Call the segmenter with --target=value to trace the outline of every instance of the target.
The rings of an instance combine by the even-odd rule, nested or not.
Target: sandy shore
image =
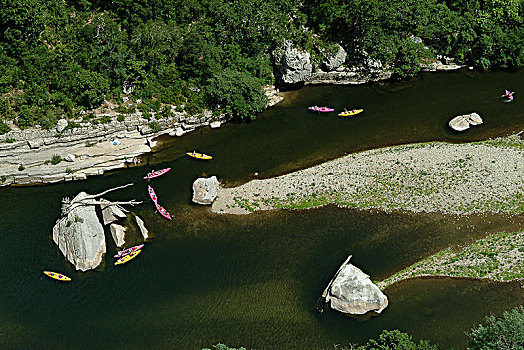
[[[217,213],[248,214],[254,211],[280,208],[299,209],[311,208],[329,204],[362,209],[405,210],[416,212],[440,212],[448,214],[466,215],[485,212],[519,214],[524,212],[524,142],[518,134],[507,137],[467,144],[452,144],[437,142],[390,147],[353,154],[307,169],[270,179],[254,180],[236,188],[220,188],[216,199],[212,206],[212,211]]]

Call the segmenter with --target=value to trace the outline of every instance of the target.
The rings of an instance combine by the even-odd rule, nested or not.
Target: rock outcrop
[[[94,199],[87,199],[88,195],[84,192],[80,192],[69,204],[63,206],[63,217],[59,219],[53,228],[53,239],[63,254],[71,263],[75,265],[76,269],[84,271],[95,268],[101,263],[103,254],[106,252],[106,245],[103,227],[100,222],[95,212]],[[82,202],[88,205],[75,205]]]
[[[388,303],[388,299],[380,290],[369,278],[369,276],[362,272],[360,269],[349,263],[350,257],[343,263],[322,295],[326,303],[330,303],[332,309],[348,314],[357,315],[362,315],[371,312],[379,313],[387,307]]]
[[[273,51],[273,56],[276,67],[279,73],[279,79],[285,84],[297,84],[305,82],[310,76],[313,69],[310,58],[310,53],[302,50],[295,46],[290,40],[286,40],[282,45],[282,46]]]
[[[119,225],[113,223],[113,224],[110,225],[110,230],[113,238],[117,247],[122,247],[125,243],[125,233],[126,229],[123,226]]]
[[[216,176],[213,176],[209,178],[199,178],[193,182],[193,196],[192,201],[199,204],[206,205],[210,205],[216,197],[217,191],[219,184],[218,180]]]
[[[474,112],[469,114],[461,115],[455,117],[449,121],[449,126],[453,129],[457,131],[463,131],[467,129],[472,125],[479,125],[483,123],[483,121],[479,114],[478,114]]]
[[[135,216],[136,221],[144,239],[145,241],[149,236],[149,232],[146,228],[142,219],[137,216]]]
[[[346,51],[339,45],[337,45],[337,51],[335,52],[327,52],[324,54],[325,60],[323,64],[324,68],[328,71],[332,71],[337,69],[343,65],[346,59],[347,55]]]

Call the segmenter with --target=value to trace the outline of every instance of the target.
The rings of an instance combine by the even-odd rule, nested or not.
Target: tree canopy
[[[111,99],[118,103],[124,93],[149,105],[156,103],[187,104],[195,113],[204,108],[215,109],[219,106],[232,116],[244,119],[253,118],[260,110],[260,89],[262,85],[275,82],[270,52],[288,38],[309,50],[315,51],[336,43],[342,45],[348,53],[347,65],[375,59],[402,78],[412,77],[420,71],[420,64],[431,60],[438,54],[456,57],[459,62],[485,69],[520,67],[524,64],[524,29],[523,22],[524,0],[393,0],[389,1],[345,0],[198,0],[89,0],[67,1],[43,0],[0,0],[0,100],[8,100],[8,112],[1,116],[4,120],[12,118],[21,128],[35,124],[50,125],[59,116],[74,116],[77,110],[94,108]]]

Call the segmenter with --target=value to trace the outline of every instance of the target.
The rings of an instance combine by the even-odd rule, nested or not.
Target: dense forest
[[[313,53],[313,65],[317,64],[314,53],[339,44],[348,52],[345,66],[360,64],[367,59],[378,60],[398,77],[405,78],[415,75],[420,71],[420,63],[433,59],[438,54],[454,57],[460,63],[472,65],[478,69],[511,69],[524,64],[524,0],[395,0],[385,1],[349,0],[200,0],[0,0],[0,133],[8,131],[9,127],[3,120],[24,128],[38,124],[45,128],[55,127],[57,118],[64,116],[77,118],[79,111],[93,109],[110,100],[119,105],[123,96],[142,101],[137,107],[146,115],[152,110],[159,111],[163,104],[184,105],[186,112],[196,114],[207,108],[237,119],[249,119],[265,108],[265,98],[261,86],[275,82],[271,52],[285,40],[291,40],[298,46]]]

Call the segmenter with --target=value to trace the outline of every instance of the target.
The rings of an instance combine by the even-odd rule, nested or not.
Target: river
[[[215,175],[229,187],[256,178],[265,178],[307,167],[354,152],[391,145],[437,140],[461,143],[511,134],[524,129],[524,108],[517,88],[524,85],[524,70],[511,73],[480,73],[464,70],[455,72],[427,73],[410,82],[381,82],[357,86],[316,86],[288,93],[285,101],[263,113],[254,123],[228,124],[217,130],[202,128],[180,138],[161,137],[159,149],[143,158],[147,166],[117,171],[83,181],[44,186],[0,189],[1,278],[0,299],[0,349],[82,349],[128,347],[135,349],[200,349],[221,342],[230,346],[263,349],[333,349],[334,344],[362,343],[385,328],[407,331],[417,339],[425,338],[446,348],[464,348],[468,338],[463,333],[491,313],[498,314],[524,302],[524,294],[518,283],[502,283],[464,279],[437,278],[406,281],[386,289],[390,304],[382,315],[366,320],[350,318],[328,310],[321,315],[315,311],[317,299],[341,263],[351,254],[353,262],[376,281],[450,245],[469,243],[491,232],[523,229],[524,216],[485,215],[460,218],[438,214],[387,213],[327,207],[313,210],[261,212],[245,216],[218,215],[191,203],[191,184],[197,177]],[[145,203],[128,209],[142,218],[153,236],[137,259],[123,266],[113,266],[115,246],[110,235],[106,236],[108,251],[102,265],[94,271],[78,273],[63,257],[51,239],[52,226],[59,216],[62,197],[72,197],[81,190],[94,193],[133,181],[136,185],[107,195],[108,200],[137,198]],[[171,172],[150,182],[158,194],[160,203],[175,216],[171,223],[154,213],[142,176],[150,170],[171,166]],[[478,111],[485,123],[459,134],[450,130],[446,123],[455,115]],[[318,114],[307,111],[307,105],[327,105],[336,109],[364,107],[364,113],[354,118],[337,118],[335,114]],[[60,271],[73,278],[73,283],[62,284],[43,276],[42,270]],[[183,155],[191,149],[214,155],[212,162],[201,162]],[[516,92],[514,103],[505,104],[498,97],[506,88]],[[139,232],[130,228],[127,245],[140,242]]]

